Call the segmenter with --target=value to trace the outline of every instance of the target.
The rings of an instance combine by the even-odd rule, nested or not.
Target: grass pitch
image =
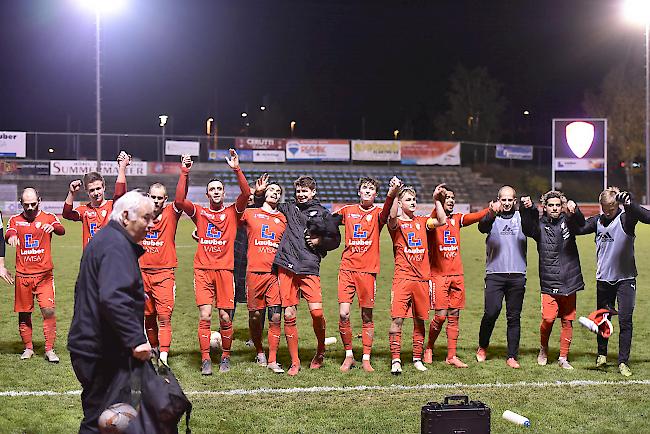
[[[253,364],[254,351],[243,344],[248,339],[246,306],[237,307],[231,373],[202,378],[196,331],[198,315],[192,289],[192,258],[196,245],[189,237],[194,224],[183,218],[177,236],[179,262],[170,364],[194,405],[191,424],[194,432],[419,432],[421,406],[428,401],[440,401],[449,394],[467,394],[472,399],[484,401],[492,410],[492,432],[519,432],[522,428],[503,421],[500,415],[506,408],[531,418],[530,432],[650,432],[650,383],[631,383],[617,372],[618,324],[610,344],[607,370],[595,370],[596,337],[575,323],[570,359],[576,370],[566,372],[553,363],[541,368],[535,363],[539,344],[540,301],[535,243],[530,241],[527,293],[524,303],[519,370],[506,368],[505,307],[497,324],[488,353],[489,360],[480,365],[474,359],[483,307],[484,238],[474,226],[462,230],[462,254],[464,259],[467,291],[467,309],[461,313],[459,355],[470,367],[461,371],[444,364],[446,336],[440,336],[432,365],[422,374],[409,365],[411,322],[406,323],[403,338],[404,373],[399,377],[390,376],[388,338],[390,285],[392,274],[392,252],[387,230],[382,234],[382,271],[378,279],[375,315],[375,339],[372,362],[377,372],[368,374],[359,369],[343,375],[338,369],[345,355],[341,343],[328,347],[325,368],[314,372],[306,368],[315,350],[315,340],[306,304],[300,304],[298,318],[303,371],[296,377],[279,376]],[[20,362],[22,347],[17,328],[17,315],[13,313],[13,289],[0,283],[0,334],[0,391],[50,391],[62,393],[54,396],[10,396],[0,393],[0,432],[75,432],[82,414],[78,395],[64,393],[79,389],[65,347],[73,306],[73,293],[81,251],[81,225],[66,221],[67,235],[54,239],[54,255],[58,327],[56,349],[62,363],[53,366],[43,360],[43,342],[40,313],[33,314],[36,358]],[[631,366],[634,375],[630,380],[650,380],[650,319],[646,316],[650,309],[648,261],[650,228],[637,226],[637,264],[639,272]],[[321,266],[327,336],[338,336],[338,308],[336,296],[336,279],[341,250],[330,253]],[[578,238],[586,289],[578,294],[578,315],[585,315],[595,308],[595,249],[592,235]],[[559,348],[559,321],[551,337],[550,360],[556,360]],[[355,305],[351,316],[355,335],[361,332],[360,310]],[[287,367],[289,359],[283,337],[278,360]],[[361,340],[354,339],[355,355],[360,360]],[[8,247],[7,264],[13,270],[13,249]],[[274,389],[305,388],[282,393]],[[272,392],[254,391],[262,388],[274,388]],[[364,390],[359,386],[383,386]],[[580,383],[575,380],[587,380],[595,383]]]

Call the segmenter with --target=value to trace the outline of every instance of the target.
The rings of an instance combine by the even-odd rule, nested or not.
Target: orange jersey
[[[272,213],[266,211],[261,208],[245,209],[240,221],[247,226],[248,246],[247,256],[248,260],[247,268],[248,272],[271,272],[274,259],[282,236],[286,228],[287,222],[285,215],[278,211]]]
[[[430,277],[430,271],[428,257],[428,246],[426,224],[428,217],[422,216],[415,216],[413,220],[407,220],[397,219],[398,227],[394,230],[389,230],[393,243],[393,250],[395,261],[395,265],[394,278],[400,278],[410,280],[418,280],[427,281]]]
[[[197,227],[198,244],[194,259],[194,269],[234,270],[234,244],[236,236],[238,222],[242,214],[235,210],[235,204],[222,208],[217,211],[194,204],[194,213],[190,216]]]
[[[89,203],[81,205],[74,209],[75,212],[79,214],[79,217],[82,222],[82,241],[84,250],[88,243],[97,232],[108,223],[113,207],[113,200],[106,200],[102,205],[96,208]]]
[[[34,221],[30,222],[21,214],[15,215],[10,218],[8,222],[5,238],[8,239],[17,234],[20,243],[16,248],[16,271],[20,274],[39,274],[53,270],[53,265],[51,255],[51,243],[52,233],[46,234],[42,228],[46,223],[55,226],[61,224],[56,215],[40,210]]]
[[[181,211],[177,210],[173,204],[164,207],[159,220],[154,222],[154,226],[146,235],[144,240],[140,243],[146,252],[140,257],[139,261],[141,269],[162,268],[175,268],[177,265],[177,259],[175,243],[175,238],[178,221],[181,215]]]
[[[358,204],[345,206],[336,212],[342,216],[342,222],[345,227],[345,246],[342,254],[340,270],[359,271],[378,274],[380,270],[380,252],[379,248],[380,232],[383,226],[380,223],[379,218],[382,208],[374,205],[369,209],[364,209]]]

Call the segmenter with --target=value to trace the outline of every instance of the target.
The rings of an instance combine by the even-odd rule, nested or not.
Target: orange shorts
[[[224,270],[194,269],[194,285],[195,297],[197,306],[214,304],[217,308],[227,310],[234,309],[235,288],[234,285],[234,275],[232,270]]]
[[[429,310],[431,305],[432,289],[430,281],[411,280],[400,278],[394,278],[391,291],[391,318],[409,318],[412,316],[423,320],[427,320],[429,316]]]
[[[246,289],[248,310],[253,311],[262,310],[269,306],[281,306],[280,290],[277,275],[269,272],[248,272],[246,276]]]
[[[299,304],[300,295],[309,303],[322,303],[322,295],[320,281],[320,277],[315,275],[298,275],[279,267],[278,270],[278,279],[282,303],[282,307],[295,306]]]
[[[30,275],[20,274],[16,274],[15,279],[15,295],[14,312],[33,312],[34,308],[34,297],[36,297],[38,304],[40,308],[55,308],[55,289],[52,270],[48,272]]]
[[[449,276],[438,276],[440,275],[432,277],[433,294],[434,294],[432,307],[436,310],[455,309],[464,309],[465,305],[465,296],[464,275]]]
[[[145,295],[145,304],[144,311],[145,315],[161,314],[167,312],[171,315],[174,307],[176,286],[175,283],[175,269],[143,269],[142,276]]]
[[[352,303],[355,293],[357,294],[360,308],[374,308],[376,289],[376,274],[372,273],[361,272],[346,270],[339,270],[338,279],[338,303]]]
[[[542,319],[547,320],[554,320],[559,317],[566,320],[576,320],[576,292],[568,296],[552,295],[543,293],[541,296],[541,303]]]

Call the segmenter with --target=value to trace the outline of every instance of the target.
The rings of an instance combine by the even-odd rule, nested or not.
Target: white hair
[[[140,207],[144,205],[149,205],[153,210],[154,206],[154,202],[150,197],[146,196],[139,190],[132,190],[121,196],[113,205],[113,209],[109,219],[122,223],[122,216],[125,210],[128,212],[128,219],[132,221],[138,218],[137,212]]]

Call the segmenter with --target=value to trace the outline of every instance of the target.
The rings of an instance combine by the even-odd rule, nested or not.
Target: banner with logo
[[[286,158],[285,151],[283,150],[253,150],[253,162],[285,162]]]
[[[225,158],[229,158],[229,150],[223,149],[219,149],[215,150],[208,150],[208,161],[218,161],[225,162]],[[240,162],[254,162],[253,155],[253,150],[242,149],[237,151],[238,157],[239,155]]]
[[[243,137],[237,137],[236,140],[235,145],[237,149],[265,150],[285,150],[286,139],[261,138]]]
[[[401,155],[401,163],[405,165],[460,165],[460,142],[426,141],[400,141]]]
[[[352,160],[359,161],[401,161],[400,142],[398,141],[384,140],[351,140]]]
[[[0,131],[0,157],[10,157],[25,158],[26,154],[26,133],[22,132]]]
[[[194,156],[199,156],[200,142],[190,141],[185,141],[165,140],[165,155],[181,155],[188,154]]]
[[[286,145],[286,161],[293,161],[305,160],[318,161],[350,161],[350,149],[348,140],[325,140],[315,139],[311,140],[301,139],[288,139]]]
[[[2,160],[0,163],[0,174],[32,175],[49,175],[50,171],[50,166],[48,162],[24,161],[8,161]]]
[[[514,145],[496,144],[495,157],[498,159],[531,160],[533,159],[533,147],[528,145]]]
[[[553,171],[604,171],[606,167],[606,119],[553,119]]]
[[[148,162],[147,165],[148,174],[167,174],[178,175],[180,172],[181,162]]]
[[[50,175],[81,176],[90,172],[96,171],[97,167],[96,161],[82,160],[50,160]],[[126,169],[126,176],[147,176],[147,162],[135,161],[130,164]],[[102,161],[100,173],[104,176],[117,176],[118,172],[118,165],[116,161]]]

